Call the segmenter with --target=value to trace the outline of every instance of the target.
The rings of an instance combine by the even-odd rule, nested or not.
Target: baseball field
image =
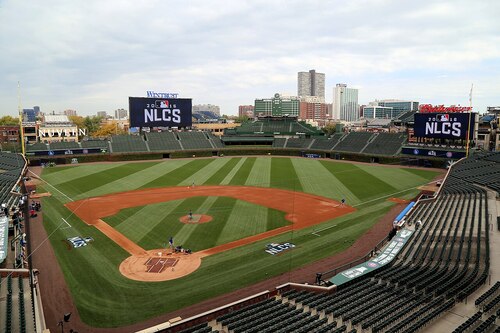
[[[296,158],[266,157],[245,157],[221,158],[90,164],[44,168],[39,192],[50,192],[51,196],[42,197],[43,223],[82,320],[92,327],[120,327],[173,311],[272,277],[344,250],[386,214],[394,204],[391,198],[411,199],[420,191],[416,188],[431,181],[438,173],[430,170]],[[274,255],[265,251],[269,243],[292,243],[295,247]],[[192,254],[174,253],[169,245],[170,238],[178,246],[191,250]]]

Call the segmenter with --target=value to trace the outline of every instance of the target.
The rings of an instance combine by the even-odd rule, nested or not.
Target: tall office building
[[[374,102],[376,102],[378,106],[385,107],[390,107],[393,109],[392,116],[393,118],[397,117],[403,113],[410,111],[418,111],[419,109],[419,102],[413,101],[400,100],[392,99],[387,99],[385,100],[378,100]]]
[[[128,111],[122,108],[118,109],[117,108],[114,112],[114,118],[119,120],[123,119],[127,119],[128,117]]]
[[[322,99],[323,104],[324,103],[325,95],[325,73],[317,73],[314,69],[307,72],[298,72],[298,97],[312,96],[316,96]]]
[[[337,84],[333,92],[334,99],[333,100],[333,118],[337,120],[351,121],[355,121],[359,119],[358,91],[358,89],[348,88],[346,84]]]
[[[76,110],[68,109],[66,110],[64,110],[63,114],[67,116],[77,116],[77,112]]]

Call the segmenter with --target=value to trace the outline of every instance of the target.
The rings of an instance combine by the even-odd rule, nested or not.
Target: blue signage
[[[418,113],[414,115],[414,135],[417,137],[433,138],[452,139],[467,139],[467,131],[469,131],[469,139],[473,139],[475,113]]]
[[[192,99],[156,98],[129,97],[130,127],[190,127],[192,124]]]
[[[401,154],[407,155],[422,156],[442,158],[453,159],[458,159],[462,158],[466,156],[466,151],[453,151],[441,149],[423,148],[417,148],[419,149],[411,148],[407,148],[403,147]]]

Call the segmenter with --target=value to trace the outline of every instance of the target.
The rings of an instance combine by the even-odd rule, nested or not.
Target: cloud
[[[84,115],[127,106],[127,96],[143,96],[147,90],[179,92],[182,97],[193,97],[193,103],[208,103],[220,105],[223,113],[235,114],[239,104],[252,104],[255,98],[271,97],[275,92],[296,92],[297,71],[313,69],[326,74],[327,100],[331,100],[333,87],[340,82],[363,87],[360,93],[361,104],[376,98],[413,96],[418,100],[432,100],[454,104],[464,87],[473,82],[477,85],[478,106],[482,112],[489,103],[498,104],[495,100],[499,88],[500,23],[494,15],[500,11],[500,3],[493,1],[426,1],[416,2],[391,0],[315,1],[179,1],[71,1],[49,0],[43,2],[6,0],[0,3],[0,113],[13,114],[17,108],[16,83],[21,80],[24,106],[39,105],[46,111],[74,108]]]

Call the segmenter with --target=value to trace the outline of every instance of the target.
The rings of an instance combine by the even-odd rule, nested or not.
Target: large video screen
[[[414,117],[414,132],[416,137],[451,139],[466,139],[468,129],[470,129],[469,135],[469,139],[473,139],[475,113],[427,113],[423,114],[417,113]],[[469,124],[469,119],[470,121],[470,127]]]
[[[130,123],[130,127],[190,127],[192,124],[192,99],[174,99],[133,97],[129,97]]]

